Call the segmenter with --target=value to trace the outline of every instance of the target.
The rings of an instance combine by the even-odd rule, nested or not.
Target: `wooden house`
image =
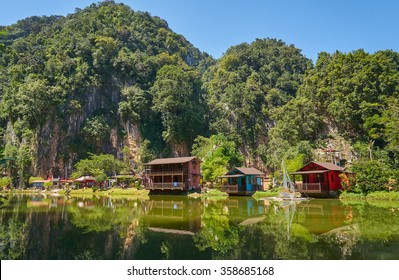
[[[309,196],[314,196],[318,197],[325,196],[336,196],[338,192],[342,187],[340,174],[344,174],[344,168],[335,164],[327,162],[322,162],[314,161],[307,164],[300,169],[296,171],[291,173],[291,175],[294,175],[294,180],[296,186],[297,191],[305,194]],[[298,174],[302,177],[302,182],[295,182]]]
[[[83,176],[74,180],[74,181],[78,188],[82,188],[93,187],[95,185],[96,181],[94,177],[90,176]]]
[[[219,177],[221,180],[221,191],[228,193],[230,195],[250,195],[254,194],[258,190],[263,189],[263,176],[264,176],[263,172],[258,170],[254,168],[236,167],[226,174]]]
[[[201,161],[195,157],[179,157],[175,158],[166,158],[156,159],[144,165],[146,168],[143,178],[143,183],[146,189],[150,190],[152,192],[166,192],[170,191],[175,192],[175,191],[182,192],[196,189],[200,189],[200,165]]]

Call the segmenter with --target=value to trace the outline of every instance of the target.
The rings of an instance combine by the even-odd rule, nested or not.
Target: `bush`
[[[4,177],[0,178],[0,188],[3,189],[8,186],[12,183],[12,179],[9,177]]]
[[[356,187],[355,191],[359,191],[364,194],[377,191],[381,191],[385,189],[388,184],[390,178],[391,172],[387,166],[387,165],[380,162],[376,160],[371,160],[369,161],[360,161],[353,165],[353,170],[356,174]]]
[[[45,182],[44,185],[44,189],[48,190],[49,189],[53,186],[53,183],[51,182]]]

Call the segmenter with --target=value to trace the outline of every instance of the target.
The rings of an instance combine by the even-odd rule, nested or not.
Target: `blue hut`
[[[263,172],[254,168],[236,167],[226,174],[219,177],[221,180],[221,191],[228,193],[230,195],[251,195],[257,191],[263,189]]]

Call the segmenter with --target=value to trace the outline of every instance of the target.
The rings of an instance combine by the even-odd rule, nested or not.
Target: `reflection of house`
[[[225,183],[222,183],[221,191],[228,193],[230,195],[251,195],[257,191],[263,189],[263,172],[260,171],[254,168],[246,168],[242,167],[238,168],[238,167],[232,170],[225,175],[218,177]]]
[[[191,235],[194,233],[199,231],[201,226],[201,202],[196,199],[192,199],[185,196],[152,196],[151,200],[141,202],[144,211],[144,215],[141,220],[153,231],[166,233],[185,234]]]
[[[326,162],[318,162],[314,161],[309,163],[300,169],[295,172],[292,172],[291,175],[302,175],[302,182],[296,184],[298,191],[306,194],[312,196],[324,196],[335,195],[337,191],[342,188],[340,174],[344,173],[344,168],[335,164]]]
[[[263,218],[265,213],[268,206],[264,204],[264,201],[262,200],[257,201],[251,197],[245,197],[243,196],[239,197],[230,197],[227,199],[220,202],[223,206],[223,213],[229,216],[233,219],[240,223],[248,219],[254,219]]]
[[[301,223],[305,227],[311,232],[317,234],[323,234],[346,225],[348,225],[348,221],[346,219],[345,209],[339,200],[330,200],[329,203],[305,203],[299,204],[299,212],[304,213],[304,218]]]
[[[180,157],[178,158],[169,158],[157,159],[145,164],[146,168],[146,172],[143,181],[145,188],[151,191],[186,191],[200,188],[200,160],[195,157]]]

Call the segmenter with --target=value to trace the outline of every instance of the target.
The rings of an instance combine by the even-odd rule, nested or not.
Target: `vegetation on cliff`
[[[213,61],[209,56],[195,48],[182,36],[172,32],[165,21],[144,12],[136,12],[125,5],[112,2],[101,2],[67,16],[31,17],[4,28],[8,33],[1,33],[0,43],[6,45],[0,56],[0,142],[6,156],[16,158],[17,168],[8,171],[14,179],[14,184],[22,186],[32,173],[44,176],[70,175],[74,164],[89,153],[111,153],[122,157],[123,146],[130,157],[137,161],[140,146],[143,141],[154,154],[187,154],[194,138],[206,131],[205,114],[200,82],[202,69]]]
[[[315,157],[315,149],[329,147],[343,150],[343,157],[350,163],[349,168],[361,174],[350,190],[363,193],[379,190],[394,190],[398,188],[399,150],[399,53],[388,50],[370,54],[360,49],[349,53],[320,53],[314,65],[296,47],[275,39],[260,39],[229,48],[221,58],[216,60],[192,46],[184,37],[173,32],[164,20],[144,12],[137,12],[125,5],[109,1],[92,5],[67,16],[31,17],[1,29],[0,37],[0,148],[4,149],[3,157],[13,159],[1,168],[11,178],[15,186],[24,186],[31,175],[69,177],[77,162],[94,154],[112,154],[118,159],[130,164],[135,171],[143,170],[142,163],[156,157],[197,155],[202,161],[204,178],[211,181],[235,165],[253,165],[263,170],[276,171],[283,158],[292,170]]]

